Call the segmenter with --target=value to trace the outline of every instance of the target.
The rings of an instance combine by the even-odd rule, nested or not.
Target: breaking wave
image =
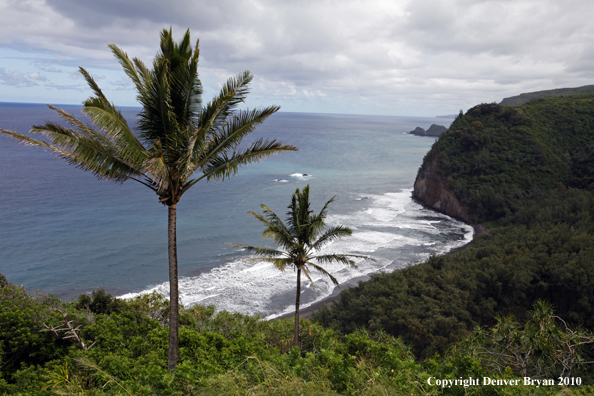
[[[342,224],[353,228],[352,236],[334,242],[324,248],[322,254],[333,252],[345,254],[367,255],[375,260],[356,259],[357,268],[335,263],[324,265],[325,269],[336,277],[340,284],[349,284],[381,271],[389,272],[426,259],[432,254],[442,254],[470,242],[473,236],[473,227],[449,217],[426,209],[412,200],[411,189],[380,195],[363,195],[353,198],[362,207],[350,214],[329,215],[326,222],[329,226]],[[294,311],[296,274],[292,269],[281,272],[270,263],[255,260],[245,261],[252,256],[238,249],[233,257],[218,267],[196,276],[179,278],[179,290],[182,302],[186,307],[195,304],[207,305],[214,304],[218,310],[236,311],[245,314],[259,314],[269,319]],[[331,281],[314,271],[311,275],[316,291],[307,279],[302,283],[301,307],[307,307],[330,296],[336,290]],[[121,298],[132,298],[137,295],[154,291],[168,296],[170,283],[166,282],[140,292],[124,294]]]

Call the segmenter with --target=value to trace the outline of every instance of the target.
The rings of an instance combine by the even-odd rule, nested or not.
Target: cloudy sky
[[[594,84],[594,2],[590,0],[392,0],[388,1],[374,0],[217,0],[0,0],[0,102],[79,104],[91,94],[76,69],[81,65],[92,73],[110,100],[121,106],[136,106],[135,93],[106,45],[113,42],[131,55],[149,63],[156,54],[161,30],[170,26],[178,39],[188,27],[194,39],[199,38],[201,51],[200,72],[207,101],[228,77],[247,69],[255,75],[248,103],[250,107],[274,104],[281,105],[281,111],[412,116],[428,116],[453,114],[479,103],[497,101],[524,92]]]

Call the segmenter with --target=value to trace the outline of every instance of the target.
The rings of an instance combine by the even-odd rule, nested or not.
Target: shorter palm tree
[[[336,262],[341,263],[357,268],[352,258],[369,258],[365,256],[344,254],[330,254],[314,255],[325,245],[341,237],[352,235],[352,229],[340,225],[328,228],[324,233],[326,210],[335,197],[331,198],[317,215],[310,209],[309,194],[309,184],[301,192],[298,188],[293,195],[288,210],[287,225],[270,209],[263,204],[259,204],[265,214],[261,215],[250,211],[248,212],[267,226],[261,237],[272,238],[277,246],[283,250],[235,244],[231,246],[244,248],[258,256],[249,260],[260,260],[272,262],[279,270],[283,271],[290,266],[297,270],[297,284],[295,312],[295,326],[294,345],[298,347],[300,293],[301,283],[301,271],[305,274],[315,288],[310,272],[312,268],[325,276],[329,277],[335,285],[339,286],[338,280],[318,264]]]

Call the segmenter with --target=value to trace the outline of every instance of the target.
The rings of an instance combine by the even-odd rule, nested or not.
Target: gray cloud
[[[50,83],[45,85],[47,89],[51,89],[62,90],[62,91],[66,90],[71,90],[80,91],[84,86],[80,84],[64,84]]]
[[[37,80],[42,81],[46,80],[43,77],[36,73],[30,73],[26,74],[16,70],[10,71],[5,70],[4,68],[0,68],[0,80],[3,84],[8,86],[23,87],[27,87],[38,86]]]
[[[254,73],[253,96],[265,103],[278,103],[289,110],[324,111],[344,106],[343,112],[349,112],[359,103],[359,112],[407,115],[455,112],[480,102],[500,100],[504,97],[532,90],[591,84],[594,79],[594,28],[590,21],[594,5],[590,0],[570,0],[562,3],[551,0],[419,0],[408,1],[378,0],[371,1],[338,0],[287,2],[264,0],[236,1],[175,0],[167,2],[152,0],[108,0],[91,2],[72,0],[5,0],[0,9],[7,22],[0,27],[0,48],[11,48],[54,57],[53,64],[37,65],[40,71],[53,72],[52,65],[115,70],[119,68],[106,47],[106,43],[115,43],[131,55],[149,62],[156,53],[160,29],[172,27],[177,38],[189,27],[194,39],[200,37],[202,77],[206,86],[214,90],[229,76],[247,69]],[[115,79],[109,85],[115,90],[129,90],[123,81]]]
[[[57,68],[51,60],[47,59],[34,59],[31,63],[38,69],[45,72],[50,73],[61,73],[64,71],[62,70]]]
[[[125,91],[135,91],[135,87],[134,84],[128,79],[123,77],[118,80],[114,81],[111,81],[109,84],[114,87],[115,87],[116,90]]]
[[[257,10],[250,6],[249,2],[229,0],[220,0],[216,2],[210,2],[186,0],[179,0],[167,2],[158,0],[103,0],[99,2],[70,0],[47,0],[46,3],[56,12],[67,17],[82,27],[98,28],[111,25],[120,21],[146,21],[163,25],[174,23],[177,25],[200,26],[205,30],[211,30],[224,28],[229,25],[234,25],[239,21],[252,18],[258,14]]]

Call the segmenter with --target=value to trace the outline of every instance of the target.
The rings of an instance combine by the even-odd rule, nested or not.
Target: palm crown
[[[300,285],[300,275],[302,270],[315,288],[310,272],[313,269],[332,280],[335,285],[339,286],[338,280],[319,264],[337,262],[356,267],[353,258],[368,258],[367,256],[344,254],[317,254],[325,245],[342,237],[352,235],[352,229],[341,225],[330,227],[324,231],[325,226],[326,210],[335,197],[327,201],[319,213],[314,214],[309,201],[309,184],[301,192],[298,188],[293,195],[288,210],[286,224],[269,208],[263,204],[259,205],[263,210],[263,215],[250,211],[248,212],[267,226],[261,236],[265,238],[272,238],[274,242],[281,250],[237,244],[230,245],[243,248],[259,256],[249,260],[261,260],[270,262],[283,272],[288,266],[293,266],[297,271],[297,286],[295,320],[295,346],[298,345]]]
[[[201,103],[202,88],[197,73],[199,51],[197,40],[195,48],[191,48],[189,30],[179,44],[174,43],[171,31],[161,32],[161,47],[150,71],[137,57],[132,60],[113,43],[110,48],[128,76],[135,85],[142,108],[139,114],[138,137],[132,130],[120,112],[105,96],[90,74],[81,67],[80,71],[95,95],[83,102],[83,113],[90,118],[97,130],[90,127],[64,111],[51,106],[72,128],[66,128],[56,123],[34,126],[30,132],[41,133],[49,138],[50,144],[12,131],[1,131],[26,144],[43,147],[52,151],[72,164],[94,173],[98,178],[118,182],[133,179],[154,190],[159,196],[162,203],[169,206],[178,202],[184,192],[202,179],[223,179],[237,173],[238,168],[281,151],[297,150],[293,147],[273,141],[258,140],[242,150],[236,150],[239,143],[269,116],[279,110],[278,105],[252,110],[236,110],[237,105],[245,100],[252,75],[247,71],[228,80],[217,97],[202,108]],[[200,171],[200,176],[193,177],[195,171]]]

